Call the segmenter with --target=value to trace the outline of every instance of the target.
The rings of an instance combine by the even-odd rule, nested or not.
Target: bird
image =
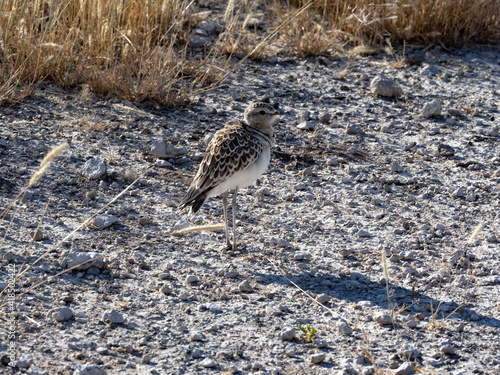
[[[179,206],[180,210],[189,206],[189,215],[196,214],[208,198],[224,194],[222,198],[225,226],[227,248],[231,250],[231,243],[229,237],[227,202],[228,195],[230,190],[234,191],[232,201],[232,251],[236,252],[236,199],[238,190],[254,183],[266,170],[269,164],[271,156],[271,150],[275,142],[273,126],[280,120],[273,105],[263,102],[256,102],[250,104],[245,111],[243,120],[235,119],[225,124],[224,128],[217,131],[209,143],[203,159],[200,164],[197,172]]]

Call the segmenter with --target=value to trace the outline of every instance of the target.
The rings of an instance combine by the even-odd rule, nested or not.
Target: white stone
[[[216,362],[212,359],[208,357],[204,359],[203,359],[200,363],[201,366],[207,368],[212,368],[216,366],[217,365]]]
[[[103,320],[107,320],[115,324],[120,324],[124,323],[125,319],[121,313],[113,309],[113,310],[108,311],[103,314]]]
[[[79,271],[83,271],[87,270],[91,267],[95,267],[101,270],[104,266],[104,262],[100,254],[92,252],[87,253],[79,252],[71,252],[68,256],[64,261],[62,266],[69,269],[72,268]]]
[[[371,235],[368,231],[364,230],[359,230],[357,233],[358,236],[361,237],[371,237]]]
[[[315,124],[311,122],[307,121],[304,121],[297,125],[297,127],[298,129],[303,130],[314,130],[315,126]]]
[[[428,118],[440,115],[441,111],[441,105],[438,100],[434,100],[425,104],[422,110],[422,115],[424,118]]]
[[[324,361],[326,357],[326,354],[324,353],[315,353],[310,356],[309,359],[312,364],[318,364]]]
[[[82,175],[88,178],[93,179],[99,179],[103,177],[106,173],[107,169],[105,162],[100,158],[93,158],[86,161],[81,171]]]
[[[412,364],[408,362],[406,362],[404,363],[396,369],[394,370],[393,374],[396,375],[409,375],[414,374],[414,369]]]
[[[253,292],[254,290],[248,281],[249,280],[245,280],[239,284],[238,287],[238,288],[240,292],[249,293]]]
[[[94,218],[93,223],[97,228],[102,229],[106,228],[114,224],[119,222],[119,220],[116,216],[107,214],[99,214]]]
[[[206,303],[201,306],[206,309],[211,311],[213,313],[222,313],[223,310],[217,305],[213,303]]]
[[[62,307],[64,308],[59,308],[55,310],[52,314],[52,318],[58,322],[66,321],[71,319],[73,316],[73,312],[70,308]]]
[[[106,375],[106,371],[97,365],[90,363],[81,366],[80,365],[78,369],[74,371],[73,375]]]
[[[186,278],[186,282],[192,284],[190,283],[195,283],[199,281],[199,278],[195,275],[188,275]]]
[[[284,329],[280,331],[279,335],[282,340],[285,341],[290,341],[294,339],[296,331],[296,329],[292,327],[287,327],[289,328],[284,328]]]
[[[190,341],[196,342],[201,341],[202,341],[206,338],[205,337],[202,332],[196,331],[192,332],[191,332],[189,336]]]

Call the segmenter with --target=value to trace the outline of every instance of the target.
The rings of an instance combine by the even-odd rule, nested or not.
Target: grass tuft
[[[228,70],[238,67],[230,64],[230,57],[264,59],[270,52],[291,51],[303,57],[335,54],[346,42],[357,48],[352,51],[355,56],[377,53],[387,40],[397,44],[410,43],[426,46],[497,42],[500,38],[500,3],[496,0],[469,1],[465,0],[353,0],[348,2],[337,0],[268,0],[265,13],[258,10],[264,5],[260,1],[241,2],[229,1],[223,14],[224,30],[221,37],[203,51],[194,51],[189,48],[190,33],[197,23],[207,19],[210,13],[197,11],[195,2],[187,0],[133,0],[125,2],[121,0],[38,1],[16,0],[3,0],[0,4],[0,105],[18,101],[33,93],[39,83],[48,80],[62,87],[87,87],[93,92],[134,101],[149,101],[172,106],[186,105],[191,98],[207,90],[207,86],[217,87],[227,75]],[[267,26],[260,30],[249,26],[249,19],[259,17]],[[402,59],[394,64],[401,67]]]
[[[58,156],[68,147],[68,143],[65,142],[54,148],[46,155],[42,161],[39,169],[34,173],[30,179],[28,186],[30,187],[37,183],[43,176],[46,172],[50,166],[51,162]]]

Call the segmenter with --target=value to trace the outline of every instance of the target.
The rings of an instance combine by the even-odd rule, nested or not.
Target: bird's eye
[[[258,113],[261,115],[265,115],[267,113],[263,110],[262,110]]]

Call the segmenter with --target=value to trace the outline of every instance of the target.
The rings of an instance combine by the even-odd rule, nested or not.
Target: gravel
[[[24,101],[2,108],[0,115],[0,204],[4,210],[28,182],[49,150],[66,140],[70,145],[0,225],[1,238],[7,234],[0,250],[1,287],[7,287],[9,268],[34,263],[15,284],[16,302],[1,309],[3,323],[15,316],[17,353],[13,363],[21,362],[18,371],[1,365],[0,373],[118,374],[122,373],[181,374],[240,373],[370,374],[382,369],[386,373],[500,373],[500,259],[498,248],[500,221],[499,103],[500,67],[497,49],[485,47],[446,51],[438,46],[425,51],[406,47],[408,56],[418,53],[423,64],[398,69],[391,66],[392,56],[381,54],[353,60],[348,57],[298,59],[285,53],[259,62],[244,61],[226,85],[198,96],[188,108],[178,109],[80,94],[81,88],[66,91],[45,83]],[[224,230],[186,232],[189,227],[223,223],[221,198],[211,198],[193,218],[177,209],[204,153],[207,139],[230,118],[241,117],[249,101],[267,98],[280,104],[283,115],[276,127],[276,143],[268,170],[254,185],[238,191],[238,252],[227,252]],[[208,44],[221,31],[206,25],[196,34]],[[5,365],[9,339],[6,333],[0,334],[0,357]],[[308,324],[318,332],[309,343],[297,328]],[[439,102],[440,114],[422,116],[426,103]],[[73,234],[74,230],[96,213],[107,220],[92,222]],[[313,131],[296,128],[302,121],[314,125]],[[44,235],[31,244],[36,227]],[[362,348],[367,348],[376,367],[367,358]],[[93,123],[106,124],[89,132]],[[336,78],[348,66],[342,79]]]

